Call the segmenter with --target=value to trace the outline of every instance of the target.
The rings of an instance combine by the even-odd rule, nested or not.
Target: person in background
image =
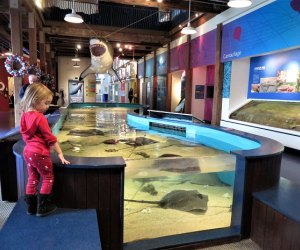
[[[32,83],[27,89],[22,99],[20,104],[23,111],[20,123],[20,131],[25,144],[23,155],[26,162],[28,173],[28,179],[26,187],[26,193],[25,200],[27,204],[27,214],[35,214],[38,216],[45,216],[51,213],[56,209],[55,205],[51,203],[51,193],[54,180],[53,169],[53,164],[50,155],[50,149],[53,148],[57,153],[62,164],[69,164],[70,162],[66,160],[56,138],[52,133],[46,118],[43,114],[49,107],[52,101],[53,93],[44,85],[40,83]],[[41,176],[42,181],[39,193],[37,191],[39,180]]]
[[[12,93],[9,98],[9,106],[13,108],[14,106],[14,94]]]
[[[35,75],[29,75],[28,78],[29,83],[23,85],[20,90],[19,95],[20,98],[22,99],[26,90],[29,85],[35,82],[38,82],[38,77]]]
[[[65,105],[64,90],[62,89],[60,89],[59,94],[60,95],[58,99],[57,104],[59,106],[64,106]]]
[[[130,103],[132,103],[132,100],[134,96],[133,90],[131,87],[128,93],[128,98]]]

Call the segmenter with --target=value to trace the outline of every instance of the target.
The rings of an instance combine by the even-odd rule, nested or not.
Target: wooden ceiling
[[[88,45],[90,37],[100,37],[105,38],[112,44],[115,49],[115,56],[120,56],[126,58],[139,58],[165,45],[179,35],[180,31],[179,24],[186,25],[188,17],[188,10],[189,4],[188,0],[163,0],[162,4],[154,0],[109,0],[105,1],[89,0],[75,0],[75,3],[83,3],[87,6],[93,6],[98,5],[98,12],[93,14],[78,12],[83,18],[85,22],[81,24],[74,24],[68,23],[63,20],[64,15],[71,12],[70,9],[61,9],[56,6],[48,5],[41,9],[36,8],[34,4],[34,0],[22,0],[22,7],[24,10],[23,32],[24,48],[28,48],[28,40],[27,13],[34,8],[37,14],[39,30],[45,31],[47,43],[49,43],[56,56],[74,56],[77,44],[81,45],[82,49],[78,50],[79,56],[86,57],[90,57]],[[227,9],[227,4],[228,0],[191,0],[191,19],[197,26],[197,19],[202,16],[209,14],[214,15],[218,14]],[[0,47],[6,47],[9,42],[10,35],[9,24],[9,7],[8,0],[0,2]],[[177,16],[170,21],[165,23],[160,23],[158,19],[159,11],[171,11],[172,15],[177,14]],[[126,49],[119,53],[116,47],[117,42],[122,44],[122,46],[129,45],[133,46],[134,50],[130,50]],[[44,3],[51,3],[56,1],[51,1],[43,0]],[[68,4],[73,4],[70,0]],[[197,13],[199,17],[195,17]]]

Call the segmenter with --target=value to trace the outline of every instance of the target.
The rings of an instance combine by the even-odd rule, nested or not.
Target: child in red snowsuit
[[[70,164],[64,157],[56,138],[52,133],[47,120],[43,114],[49,107],[51,103],[53,94],[46,86],[40,83],[33,83],[27,88],[24,96],[21,101],[21,105],[24,111],[21,118],[20,126],[20,130],[23,139],[26,144],[23,154],[27,165],[28,175],[28,180],[26,188],[26,195],[25,200],[28,206],[27,214],[35,214],[38,216],[43,216],[47,215],[55,210],[56,206],[51,203],[50,196],[54,180],[53,169],[53,164],[50,155],[50,148],[53,148],[58,154],[58,156],[63,164]],[[37,198],[36,194],[40,176],[42,180],[42,184]]]

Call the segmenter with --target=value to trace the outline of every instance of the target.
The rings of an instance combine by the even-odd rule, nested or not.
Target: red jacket
[[[29,151],[43,155],[50,155],[50,147],[57,142],[57,138],[53,135],[46,118],[42,113],[34,111],[29,111],[22,114],[20,125],[20,131],[24,140],[26,144],[25,148]]]

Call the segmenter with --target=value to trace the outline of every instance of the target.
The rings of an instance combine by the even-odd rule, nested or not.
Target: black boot
[[[37,216],[41,217],[46,216],[50,214],[56,210],[58,208],[53,204],[51,202],[51,195],[41,194],[39,194],[38,199],[38,203],[37,212],[36,216]]]
[[[30,215],[36,214],[37,210],[37,196],[35,195],[26,195],[25,197],[25,201],[27,204],[27,214]]]

